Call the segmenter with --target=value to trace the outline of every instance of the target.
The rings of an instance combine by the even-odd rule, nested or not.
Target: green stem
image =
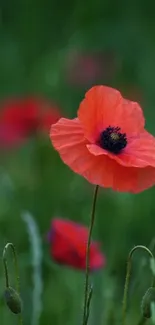
[[[3,252],[3,258],[2,256],[3,259],[4,269],[6,284],[7,289],[9,286],[9,280],[8,269],[7,260],[5,256],[6,254],[7,247],[5,245]]]
[[[89,262],[90,248],[92,232],[95,218],[95,213],[97,197],[99,187],[98,184],[95,188],[93,200],[93,202],[91,216],[89,229],[88,240],[86,250],[86,267],[85,280],[84,297],[84,305],[83,316],[83,320],[82,324],[85,325],[87,325],[88,320],[87,317],[87,313],[89,313],[89,311],[87,311],[87,307],[88,303],[87,304],[88,299],[89,283],[89,271],[90,267],[89,266]],[[90,302],[89,303],[90,305]]]
[[[16,289],[19,295],[20,295],[20,282],[19,275],[18,262],[17,255],[14,245],[11,243],[7,243],[4,248],[3,253],[3,258],[2,256],[4,267],[5,276],[6,282],[6,286],[8,289],[9,285],[9,276],[7,263],[6,254],[9,247],[11,248],[13,255],[15,269],[16,279]],[[23,322],[21,314],[19,314],[19,324],[22,325],[23,325]]]
[[[146,247],[142,245],[137,245],[130,251],[127,262],[127,267],[125,283],[124,290],[123,299],[122,316],[122,325],[125,325],[126,318],[127,302],[127,297],[129,286],[130,277],[131,273],[132,256],[133,254],[137,249],[141,249],[146,251],[151,257],[151,258],[155,258],[154,257],[151,251]],[[154,279],[153,277],[152,283],[154,283]]]
[[[87,309],[85,321],[85,324],[89,323],[88,322],[90,311],[90,304],[93,292],[93,288],[91,285],[89,292],[87,300]]]

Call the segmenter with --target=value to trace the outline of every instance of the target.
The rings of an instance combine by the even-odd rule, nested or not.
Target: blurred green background
[[[135,0],[131,1],[91,1],[84,2],[80,0],[69,1],[41,0],[1,0],[0,5],[0,98],[4,99],[21,96],[42,96],[57,104],[63,116],[74,117],[80,102],[88,88],[96,84],[105,84],[117,88],[129,99],[139,101],[145,112],[147,130],[155,134],[155,80],[155,2]],[[71,171],[62,162],[52,147],[48,135],[41,134],[25,140],[20,147],[0,152],[0,239],[1,255],[4,245],[9,241],[14,243],[18,252],[20,271],[21,292],[24,303],[24,324],[37,325],[65,325],[80,324],[82,316],[84,273],[57,265],[51,261],[46,236],[52,218],[58,216],[81,222],[88,225],[93,191],[93,186]],[[115,193],[101,188],[99,196],[93,237],[101,242],[102,249],[107,259],[106,267],[92,275],[94,290],[90,320],[90,325],[107,325],[120,324],[123,289],[127,256],[130,249],[137,244],[149,245],[155,235],[155,206],[154,201],[155,191],[153,188],[137,195]],[[133,259],[133,270],[129,296],[128,324],[137,325],[140,317],[140,300],[151,282],[151,274],[145,253],[139,252]],[[31,239],[28,233],[27,226],[22,217],[25,210],[29,212],[36,222],[41,242],[41,280],[34,291],[35,274],[34,272]],[[1,324],[17,324],[17,317],[10,312],[4,304],[3,295],[5,281],[1,262],[0,275],[0,314]],[[12,261],[8,254],[10,274],[14,286],[14,275]]]

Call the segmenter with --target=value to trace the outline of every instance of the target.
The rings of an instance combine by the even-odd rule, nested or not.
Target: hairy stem
[[[84,305],[83,316],[83,320],[82,324],[85,325],[87,325],[88,319],[87,315],[89,312],[89,310],[87,310],[87,307],[90,308],[90,300],[88,304],[89,285],[89,262],[90,248],[92,232],[95,218],[95,213],[97,197],[99,187],[98,184],[95,188],[93,200],[91,216],[89,229],[88,240],[86,250],[86,267],[85,280],[84,297]]]
[[[146,247],[142,245],[137,245],[130,251],[127,262],[127,268],[125,281],[124,292],[123,299],[122,316],[122,325],[125,325],[126,319],[127,302],[127,298],[129,286],[130,276],[131,276],[131,272],[132,256],[135,251],[139,249],[145,250],[150,256],[151,258],[155,258],[154,257],[151,251]],[[154,277],[152,281],[154,284]]]

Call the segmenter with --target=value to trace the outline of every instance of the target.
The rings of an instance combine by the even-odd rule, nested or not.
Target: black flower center
[[[122,149],[126,147],[127,143],[127,140],[126,133],[121,133],[120,130],[121,130],[120,127],[116,127],[108,126],[105,130],[104,129],[100,135],[100,137],[98,143],[100,147],[115,154],[119,154],[122,150]]]

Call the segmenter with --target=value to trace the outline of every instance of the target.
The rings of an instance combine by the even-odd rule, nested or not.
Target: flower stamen
[[[100,147],[115,154],[119,154],[126,146],[127,144],[127,140],[126,133],[122,133],[120,132],[121,128],[119,127],[113,127],[109,125],[105,130],[103,130],[100,136],[98,143]]]

